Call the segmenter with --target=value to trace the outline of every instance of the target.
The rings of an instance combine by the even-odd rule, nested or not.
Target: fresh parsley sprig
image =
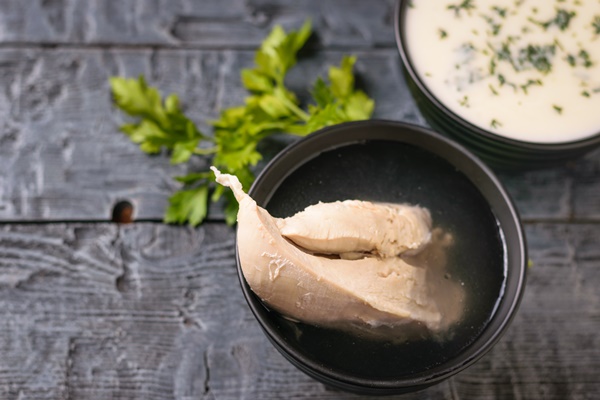
[[[297,54],[311,35],[311,24],[307,21],[299,30],[287,33],[277,25],[265,39],[255,54],[254,68],[241,70],[242,85],[250,92],[243,105],[222,110],[217,120],[209,122],[213,129],[212,135],[203,134],[182,111],[176,94],[170,94],[163,100],[158,90],[147,85],[143,75],[136,79],[117,77],[109,78],[115,105],[122,111],[136,120],[131,123],[124,124],[119,128],[146,153],[157,153],[165,149],[170,151],[172,163],[185,163],[194,155],[209,158],[209,165],[214,165],[224,172],[236,175],[247,190],[255,178],[252,169],[263,157],[256,147],[260,141],[276,133],[285,133],[302,136],[326,126],[343,122],[370,118],[374,108],[374,101],[362,91],[355,88],[353,68],[357,58],[348,55],[342,59],[340,66],[330,66],[328,73],[328,82],[319,77],[310,90],[313,102],[303,107],[295,94],[285,86],[286,75],[297,62]],[[195,172],[176,178],[184,187],[171,196],[164,218],[167,223],[188,223],[194,226],[199,224],[206,218],[209,201],[217,201],[225,195],[225,216],[227,223],[234,224],[237,213],[237,204],[230,191],[214,183],[214,175],[208,170]]]

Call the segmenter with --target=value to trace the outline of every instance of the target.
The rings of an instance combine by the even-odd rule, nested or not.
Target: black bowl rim
[[[266,307],[250,288],[245,279],[240,265],[238,249],[236,245],[236,261],[239,281],[245,298],[252,312],[268,338],[283,356],[299,369],[316,379],[345,390],[368,394],[394,394],[423,388],[439,382],[461,371],[471,365],[488,352],[503,334],[513,318],[522,298],[526,278],[527,250],[525,237],[519,214],[510,196],[502,184],[487,166],[463,146],[424,127],[402,122],[386,120],[368,120],[366,121],[348,122],[323,128],[293,143],[274,157],[259,174],[248,192],[251,197],[264,197],[267,203],[278,186],[296,169],[322,152],[349,145],[372,140],[386,140],[397,141],[415,145],[414,141],[418,142],[423,138],[454,152],[454,155],[460,157],[465,165],[461,170],[481,191],[481,185],[491,184],[503,205],[507,207],[510,217],[508,223],[516,232],[513,249],[518,258],[518,262],[511,273],[515,275],[514,298],[502,300],[501,304],[506,301],[510,303],[496,330],[475,351],[471,351],[484,335],[497,318],[497,312],[477,339],[469,345],[465,352],[471,352],[468,357],[459,356],[442,364],[453,364],[441,371],[434,367],[435,374],[425,370],[418,378],[377,381],[373,379],[364,379],[346,376],[335,372],[312,360],[308,359],[287,344],[284,338],[278,336],[274,329],[262,319],[261,313],[268,311]],[[366,134],[360,139],[346,137],[334,146],[320,147],[320,151],[310,157],[303,156],[302,160],[280,177],[277,184],[267,190],[261,187],[262,183],[276,167],[294,153],[321,141],[328,136],[353,127],[362,129]],[[391,128],[396,131],[394,135],[375,133],[373,128]],[[448,161],[457,169],[456,163],[450,160],[443,154],[426,149]],[[406,131],[405,136],[413,134],[412,138],[395,136],[402,131]],[[481,175],[478,182],[473,181],[473,174]],[[259,205],[265,205],[258,200]],[[451,362],[460,359],[461,362]]]
[[[433,95],[427,86],[421,79],[416,71],[413,67],[404,39],[404,35],[401,35],[401,25],[405,10],[410,4],[411,0],[397,0],[394,12],[394,31],[396,44],[404,67],[419,90],[435,107],[447,117],[464,127],[468,132],[469,130],[486,139],[503,143],[507,145],[530,150],[543,152],[546,151],[563,152],[575,151],[594,147],[600,144],[600,131],[596,134],[577,140],[545,143],[525,141],[506,137],[481,128],[471,123],[452,111]]]

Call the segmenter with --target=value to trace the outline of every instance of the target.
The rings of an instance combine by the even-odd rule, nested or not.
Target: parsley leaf
[[[181,190],[177,192],[169,198],[169,206],[164,217],[165,223],[183,223],[187,221],[194,226],[199,224],[203,221],[207,214],[208,186],[204,185],[191,189],[185,190]]]
[[[163,103],[159,91],[147,85],[144,79],[141,75],[137,80],[114,77],[110,78],[110,83],[116,106],[129,115],[141,118],[138,123],[125,124],[121,126],[121,131],[127,135],[133,142],[139,144],[141,150],[147,153],[157,153],[164,147],[172,151],[171,162],[175,164],[188,161],[198,145],[205,137],[196,127],[194,123],[185,116],[180,109],[178,97],[172,94],[167,97]]]

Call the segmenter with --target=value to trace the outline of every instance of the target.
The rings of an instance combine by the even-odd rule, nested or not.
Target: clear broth
[[[274,326],[286,339],[288,344],[320,365],[357,378],[387,380],[424,372],[458,355],[478,337],[491,318],[502,295],[506,277],[505,266],[506,255],[502,232],[485,199],[467,177],[440,157],[412,145],[391,141],[374,140],[350,145],[323,152],[290,174],[265,206],[273,216],[282,217],[291,215],[314,203],[349,199],[416,204],[426,207],[431,211],[434,226],[452,234],[455,243],[448,249],[447,272],[452,279],[462,283],[466,294],[463,318],[441,337],[426,334],[406,340],[383,340],[359,333],[292,322],[272,311]]]

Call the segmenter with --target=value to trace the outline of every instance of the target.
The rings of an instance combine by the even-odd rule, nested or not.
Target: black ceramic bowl
[[[420,110],[432,128],[464,144],[490,165],[498,168],[513,170],[557,166],[569,160],[579,157],[600,145],[600,132],[596,135],[580,140],[557,143],[537,143],[511,139],[481,128],[472,124],[452,111],[434,95],[420,77],[413,65],[407,43],[407,36],[404,29],[406,25],[407,11],[412,0],[397,0],[395,12],[395,34],[397,46],[400,54],[407,82]]]
[[[374,339],[351,333],[292,322],[269,310],[251,290],[244,278],[238,261],[238,273],[245,298],[268,338],[291,363],[312,377],[328,385],[349,391],[368,394],[389,394],[409,392],[440,382],[467,367],[486,353],[502,335],[516,311],[524,288],[527,256],[524,236],[518,214],[509,196],[494,175],[483,163],[462,147],[429,130],[398,122],[370,120],[327,127],[287,147],[267,165],[249,191],[251,196],[274,216],[286,217],[316,202],[350,199],[419,204],[430,209],[435,225],[454,233],[456,246],[449,256],[457,266],[451,273],[459,278],[469,291],[467,317],[453,330],[450,340],[439,342],[420,338],[404,341]]]

